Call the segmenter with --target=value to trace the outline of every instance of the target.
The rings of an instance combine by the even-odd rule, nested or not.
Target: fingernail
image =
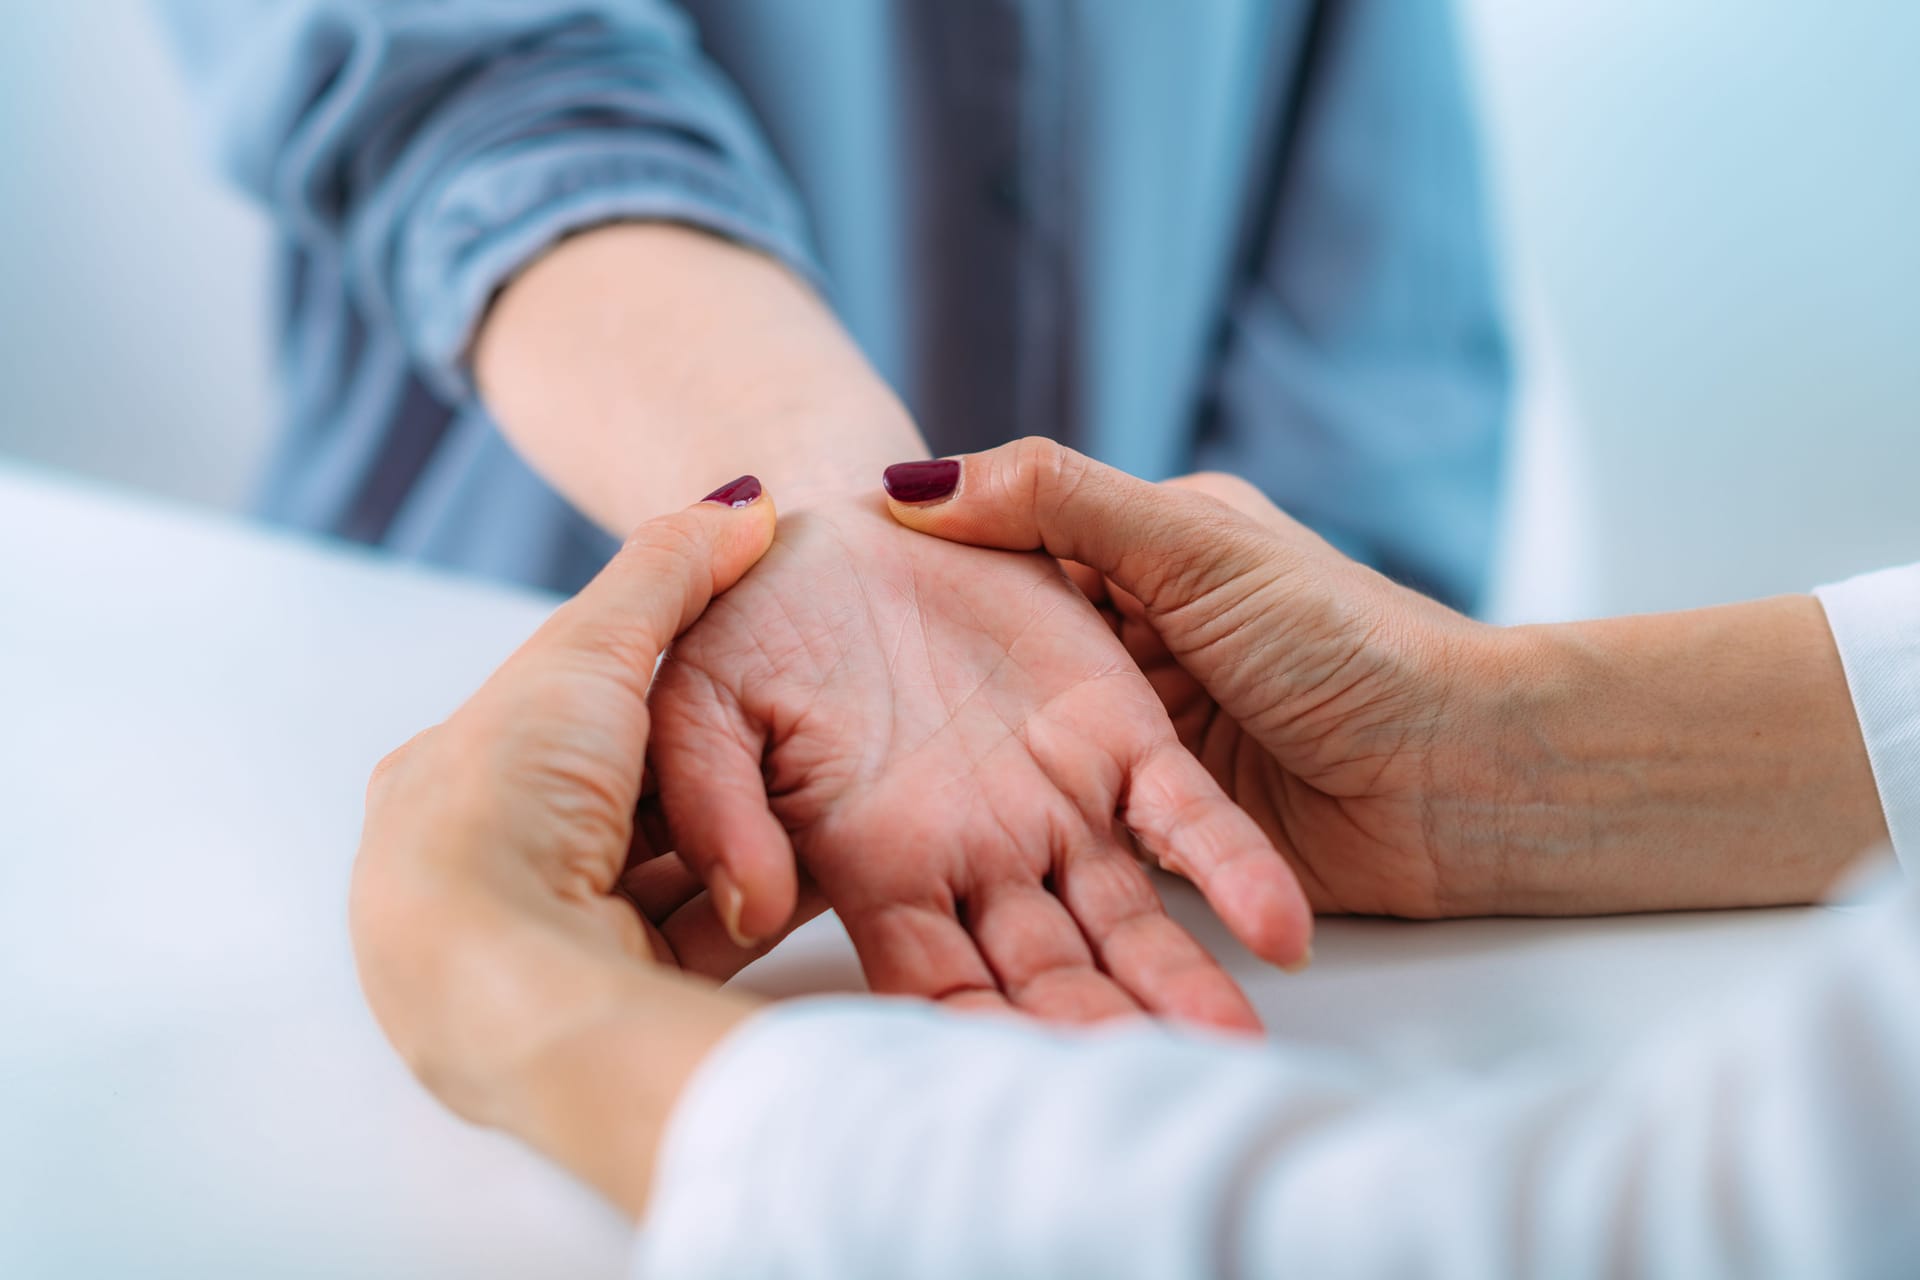
[[[735,945],[743,949],[752,949],[756,944],[756,940],[743,933],[740,922],[744,904],[744,894],[724,868],[716,868],[708,878],[709,892],[714,896],[717,913],[728,935]]]
[[[935,459],[900,463],[887,467],[883,475],[883,484],[888,495],[896,501],[909,504],[927,504],[946,500],[952,496],[960,480],[961,464],[957,459]]]
[[[1282,966],[1284,972],[1291,974],[1298,974],[1308,969],[1312,963],[1313,953],[1311,944],[1303,950],[1300,957],[1293,964]]]
[[[722,486],[701,500],[705,502],[712,502],[738,509],[749,505],[762,496],[763,488],[758,478],[752,475],[744,475]]]

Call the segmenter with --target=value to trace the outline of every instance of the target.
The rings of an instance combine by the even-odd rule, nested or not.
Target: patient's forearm
[[[1884,817],[1838,655],[1818,601],[1795,595],[1722,608],[1531,629],[1517,634],[1528,657],[1512,681],[1496,758],[1506,780],[1488,813],[1459,812],[1455,821],[1497,833],[1481,843],[1494,909],[1518,914],[1801,903],[1820,896],[1858,854],[1886,838]]]
[[[889,462],[926,456],[925,446],[905,411],[824,306],[803,283],[769,258],[698,231],[666,224],[621,224],[584,233],[555,247],[511,284],[492,308],[475,348],[476,373],[485,401],[517,448],[547,480],[608,530],[623,533],[646,517],[679,507],[740,474],[757,474],[788,510],[855,489],[870,489]]]

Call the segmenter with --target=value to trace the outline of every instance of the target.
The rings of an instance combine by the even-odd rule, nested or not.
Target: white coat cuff
[[[1818,589],[1843,665],[1895,852],[1910,876],[1920,872],[1920,564],[1873,572]]]

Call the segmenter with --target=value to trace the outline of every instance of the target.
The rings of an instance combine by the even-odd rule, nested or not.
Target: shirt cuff
[[[1838,649],[1876,783],[1894,851],[1909,875],[1920,874],[1920,563],[1866,574],[1815,591],[1824,609]]]
[[[470,169],[447,186],[409,232],[398,293],[415,356],[436,393],[455,403],[473,395],[467,354],[492,299],[515,275],[564,236],[622,220],[672,222],[696,227],[771,256],[824,292],[824,275],[810,249],[804,213],[784,186],[718,158],[640,138],[615,140],[598,131],[574,138],[547,138]]]

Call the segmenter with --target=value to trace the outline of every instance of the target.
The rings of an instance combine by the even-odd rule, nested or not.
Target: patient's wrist
[[[781,467],[782,477],[774,493],[782,514],[855,503],[879,504],[882,472],[896,462],[929,458],[931,452],[904,411],[869,405],[860,419],[848,419],[835,427],[810,433],[819,443],[818,456],[785,459]],[[848,429],[855,420],[870,424],[857,429]]]
[[[877,485],[881,468],[904,457],[923,456],[925,445],[900,400],[870,366],[824,302],[786,268],[763,254],[697,230],[670,224],[627,223],[596,228],[555,245],[515,278],[490,308],[474,344],[473,369],[484,400],[508,438],[549,482],[609,532],[620,534],[741,474],[757,475],[785,511],[810,504],[819,496]]]

